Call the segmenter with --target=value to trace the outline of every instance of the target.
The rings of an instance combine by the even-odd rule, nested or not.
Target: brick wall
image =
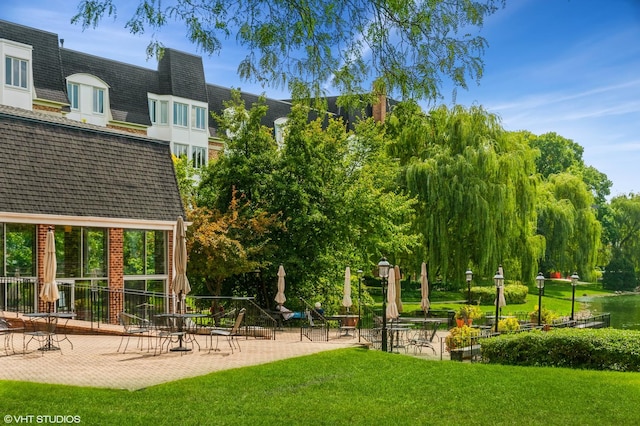
[[[109,311],[109,322],[115,325],[118,321],[118,313],[123,311],[124,307],[123,292],[124,287],[123,239],[123,228],[109,228],[109,254],[108,258],[109,266],[109,286],[110,290]]]

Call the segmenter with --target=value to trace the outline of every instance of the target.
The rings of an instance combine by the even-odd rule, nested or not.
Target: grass
[[[572,289],[570,281],[566,280],[546,280],[542,303],[543,307],[564,316],[569,316],[571,311]],[[464,303],[465,296],[460,292],[432,292],[438,295],[431,300],[431,309],[444,309],[457,310],[461,303]],[[528,287],[529,291],[525,304],[509,304],[502,312],[506,315],[517,312],[532,312],[538,304],[538,290],[534,283]],[[585,296],[603,296],[613,294],[613,292],[602,288],[602,284],[588,283],[580,283],[576,288],[576,299]],[[407,292],[406,297],[403,292],[403,302],[404,312],[412,312],[420,309],[419,293]],[[481,305],[481,311],[486,312],[491,312],[495,309],[494,305]],[[582,309],[581,304],[578,299],[575,303],[575,313]]]
[[[363,349],[342,349],[251,367],[224,371],[156,386],[135,392],[19,382],[0,381],[0,415],[64,415],[79,416],[82,424],[99,425],[296,425],[381,425],[404,424],[455,425],[554,425],[637,424],[637,402],[640,398],[640,374],[545,368],[535,368],[433,361]]]

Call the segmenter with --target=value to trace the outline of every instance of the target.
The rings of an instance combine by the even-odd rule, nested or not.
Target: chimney
[[[60,47],[63,48],[64,48],[64,41],[65,41],[64,39],[60,39]]]
[[[387,111],[386,104],[387,104],[386,99],[386,95],[382,92],[377,95],[377,102],[373,105],[372,109],[372,113],[373,117],[376,122],[384,123],[386,116],[386,109]]]

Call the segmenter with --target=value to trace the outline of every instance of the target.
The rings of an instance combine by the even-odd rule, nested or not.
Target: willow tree
[[[538,233],[544,236],[546,241],[545,267],[550,270],[556,270],[566,273],[577,271],[584,280],[592,279],[601,239],[602,228],[593,208],[594,198],[584,181],[578,176],[568,173],[560,173],[549,176],[548,180],[543,183],[539,207]]]
[[[442,106],[425,114],[412,102],[398,107],[387,123],[388,135],[392,140],[391,151],[405,167],[404,183],[409,194],[418,198],[415,226],[423,241],[423,257],[428,260],[429,276],[439,275],[450,281],[461,281],[467,268],[472,266],[479,277],[491,277],[499,264],[508,260],[518,268],[510,270],[510,278],[533,278],[540,239],[535,237],[535,152],[528,145],[521,134],[508,132],[502,128],[498,117],[476,106],[467,109],[461,106],[450,108]]]

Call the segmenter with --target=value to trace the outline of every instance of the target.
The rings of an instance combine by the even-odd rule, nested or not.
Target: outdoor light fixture
[[[387,346],[386,307],[387,289],[389,273],[390,265],[386,258],[382,257],[378,264],[378,274],[381,280],[382,294],[383,295],[382,302],[382,351],[387,352]]]
[[[575,290],[578,283],[579,277],[576,271],[574,274],[570,276],[571,280],[572,290],[572,304],[571,315],[570,320],[573,321],[574,319],[574,314],[575,294]]]
[[[542,308],[541,303],[542,292],[544,288],[544,283],[545,279],[541,271],[536,278],[536,283],[539,293],[538,314],[538,326],[541,326],[541,312]]]
[[[500,294],[500,290],[504,282],[504,277],[499,273],[501,272],[497,271],[493,278],[494,278],[494,282],[496,287],[496,300],[495,305],[496,303],[495,324],[495,331],[497,334],[498,330],[499,314]]]
[[[359,269],[357,270],[358,280],[358,333],[358,340],[360,343],[361,329],[361,293],[363,277],[363,270]]]
[[[466,278],[468,289],[468,304],[471,304],[470,290],[470,286],[473,276],[473,272],[469,269],[468,269],[465,274],[466,274]]]

